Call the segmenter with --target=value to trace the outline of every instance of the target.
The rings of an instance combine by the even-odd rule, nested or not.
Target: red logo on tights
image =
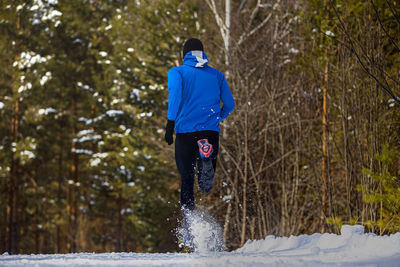
[[[197,142],[199,146],[199,151],[202,157],[208,158],[212,152],[213,150],[213,148],[211,144],[210,143],[209,144],[207,139],[200,139],[202,140],[198,140]]]

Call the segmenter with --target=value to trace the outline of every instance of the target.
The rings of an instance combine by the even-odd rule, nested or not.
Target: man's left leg
[[[194,185],[195,172],[196,156],[196,152],[195,139],[192,134],[184,133],[177,133],[175,141],[175,158],[177,167],[181,177],[180,201],[182,212],[187,211],[192,211],[195,207],[193,187]]]
[[[175,141],[175,158],[178,170],[181,176],[180,201],[182,214],[183,218],[182,223],[182,229],[180,233],[181,237],[180,236],[179,247],[182,248],[186,247],[189,248],[193,248],[193,237],[190,231],[190,227],[193,216],[192,213],[195,208],[194,192],[193,191],[197,150],[195,137],[190,133],[177,133]]]

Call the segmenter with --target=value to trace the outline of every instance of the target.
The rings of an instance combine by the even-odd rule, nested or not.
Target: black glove
[[[175,122],[171,120],[168,120],[166,127],[165,138],[165,140],[170,146],[173,142],[173,138],[174,126]]]

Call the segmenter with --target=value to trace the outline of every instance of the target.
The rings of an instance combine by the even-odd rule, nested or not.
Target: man
[[[203,44],[199,39],[191,38],[185,42],[183,49],[183,65],[169,69],[168,76],[169,102],[168,107],[168,121],[166,127],[165,140],[170,146],[173,142],[173,136],[174,128],[176,133],[175,146],[175,158],[178,170],[181,176],[181,182],[180,203],[184,217],[195,208],[193,189],[196,165],[197,164],[198,184],[201,191],[207,193],[211,190],[216,166],[219,144],[219,123],[228,117],[233,110],[235,103],[228,85],[223,73],[207,65],[208,59],[203,50]]]

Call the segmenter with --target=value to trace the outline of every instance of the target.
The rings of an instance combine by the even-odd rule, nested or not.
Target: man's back
[[[219,122],[227,117],[234,107],[234,102],[226,80],[221,72],[211,67],[207,66],[208,59],[205,53],[201,51],[191,51],[185,56],[183,65],[171,69],[168,75],[169,101],[168,120],[175,120],[175,132],[180,133],[207,130],[219,131]],[[221,100],[223,103],[223,107],[221,111]]]

